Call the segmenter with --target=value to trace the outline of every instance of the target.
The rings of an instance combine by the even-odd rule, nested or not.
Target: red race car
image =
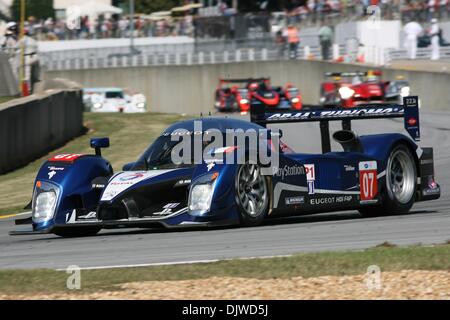
[[[272,87],[270,84],[270,78],[247,78],[243,79],[219,79],[219,84],[215,94],[215,108],[221,111],[236,111],[245,112],[249,111],[251,99],[257,99],[264,103],[267,107],[277,109],[290,109],[301,110],[302,106],[302,100],[298,89],[289,83],[284,87]],[[242,87],[237,86],[241,83]]]
[[[381,79],[382,71],[358,72],[330,72],[325,74],[326,77],[333,79],[322,83],[320,91],[320,104],[325,107],[334,107],[338,106],[346,108],[354,107],[363,104],[397,103],[402,100],[401,98],[410,94],[409,86],[408,82],[403,80],[385,81]]]

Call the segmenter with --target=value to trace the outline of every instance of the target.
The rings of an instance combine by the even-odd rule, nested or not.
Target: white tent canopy
[[[120,14],[124,11],[120,8],[116,7],[106,4],[98,2],[89,2],[82,4],[79,6],[77,6],[77,12],[78,12],[80,16],[95,16],[103,14]]]

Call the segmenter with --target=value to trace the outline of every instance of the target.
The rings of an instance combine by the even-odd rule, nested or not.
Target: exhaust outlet
[[[364,152],[363,147],[358,137],[353,131],[347,130],[339,130],[341,131],[336,131],[333,135],[333,139],[340,144],[343,148],[345,152],[360,152],[360,153]]]

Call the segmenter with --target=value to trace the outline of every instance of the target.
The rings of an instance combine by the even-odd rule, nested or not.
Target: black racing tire
[[[236,204],[239,214],[240,222],[242,226],[256,226],[262,223],[268,212],[270,203],[269,199],[270,195],[269,190],[269,183],[267,177],[261,174],[259,165],[253,164],[244,164],[239,166],[235,178],[235,198]]]
[[[101,229],[101,227],[96,227],[90,226],[92,227],[73,227],[59,228],[53,231],[54,234],[65,238],[81,237],[92,236],[96,235]]]
[[[391,150],[386,168],[385,184],[382,189],[382,195],[383,203],[380,205],[361,208],[358,211],[364,216],[371,217],[383,215],[405,214],[409,212],[414,203],[417,185],[417,171],[415,159],[409,148],[403,144],[398,144]]]

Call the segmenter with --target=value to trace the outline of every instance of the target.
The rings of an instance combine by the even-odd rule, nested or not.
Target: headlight
[[[189,203],[189,211],[197,211],[204,212],[209,211],[211,203],[213,192],[213,185],[209,183],[207,184],[200,184],[194,185],[190,192]]]
[[[249,102],[248,99],[241,99],[240,102],[242,104],[247,104]]]
[[[145,108],[145,103],[141,103],[143,102],[139,103],[135,106],[138,106],[136,107],[141,109]]]
[[[355,92],[354,90],[348,87],[342,87],[340,88],[339,89],[339,93],[342,99],[348,99],[352,97]]]
[[[292,103],[297,103],[301,100],[297,97],[293,98],[292,101],[291,99]]]
[[[404,86],[406,87],[402,87],[400,90],[400,93],[402,97],[405,97],[410,95],[410,87],[408,86]]]
[[[100,103],[94,103],[93,106],[94,109],[100,109],[102,106],[102,104]]]
[[[52,219],[54,214],[57,200],[57,194],[55,190],[45,191],[40,191],[36,188],[37,195],[35,199],[35,203],[34,205],[32,218],[35,223],[43,222]]]

